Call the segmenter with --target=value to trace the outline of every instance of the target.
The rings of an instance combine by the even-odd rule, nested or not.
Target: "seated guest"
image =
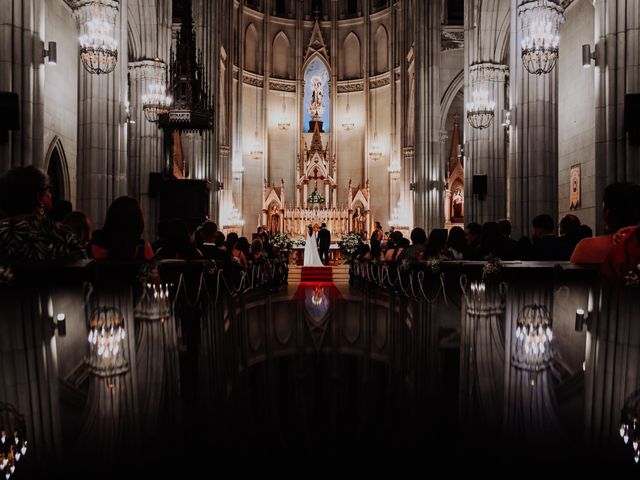
[[[396,249],[395,255],[395,259],[397,259],[403,251],[404,250],[410,246],[410,242],[409,239],[402,237],[398,242]],[[397,232],[400,233],[402,232]]]
[[[486,222],[482,227],[482,233],[480,239],[480,244],[478,248],[478,254],[480,259],[484,260],[492,258],[501,258],[501,251],[502,237],[500,233],[500,228],[497,222]]]
[[[239,265],[242,269],[247,270],[248,268],[248,259],[250,256],[250,246],[246,237],[242,237],[237,240],[231,251],[231,258],[233,262]]]
[[[581,240],[585,238],[589,238],[593,237],[593,231],[590,226],[586,225],[587,224],[583,224],[579,227],[578,231],[580,239]]]
[[[443,254],[445,250],[446,246],[447,238],[447,229],[433,229],[430,233],[428,239],[425,250],[425,258],[440,258]]]
[[[199,248],[202,253],[203,258],[214,261],[218,266],[226,267],[231,255],[226,251],[225,240],[225,235],[219,231],[215,233],[215,238],[213,242],[206,241]]]
[[[564,260],[568,260],[571,254],[569,245],[554,234],[555,224],[553,217],[547,214],[541,214],[534,218],[532,223],[534,231],[533,239],[533,244],[531,252],[531,259],[541,261]]]
[[[167,224],[167,235],[162,247],[156,252],[155,259],[179,259],[190,260],[201,259],[203,256],[201,251],[195,246],[192,235],[186,222],[181,219],[172,219]]]
[[[45,210],[51,209],[51,195],[48,176],[41,170],[33,166],[13,168],[0,178],[0,211],[4,217],[0,222],[0,258],[22,261],[44,261],[68,258],[86,258],[85,251],[75,235],[69,230],[56,223],[45,215]]]
[[[567,243],[571,252],[573,252],[578,242],[582,239],[580,227],[581,225],[580,219],[575,215],[571,214],[567,214],[560,220],[559,230],[560,238]]]
[[[218,227],[216,223],[208,220],[201,224],[198,228],[196,232],[196,246],[202,250],[201,248],[204,243],[207,242],[213,245],[215,241],[216,235],[218,231]]]
[[[465,232],[462,228],[458,226],[453,226],[449,231],[445,253],[446,257],[453,260],[462,260],[466,246]]]
[[[427,241],[427,236],[425,230],[419,227],[415,227],[411,232],[410,236],[412,244],[409,247],[405,248],[397,258],[402,262],[408,262],[409,264],[418,263],[424,259]]]
[[[154,253],[150,244],[142,239],[142,234],[144,230],[144,221],[142,212],[138,203],[134,198],[123,196],[115,200],[109,208],[103,228],[94,232],[90,245],[91,257],[97,260],[112,260],[119,261],[142,260],[152,260]]]
[[[72,205],[69,201],[61,199],[57,199],[52,202],[52,206],[48,213],[49,217],[55,222],[62,222],[67,215],[73,211]]]
[[[622,228],[615,234],[613,239],[614,245],[602,265],[602,276],[606,279],[606,283],[618,286],[640,283],[639,267],[640,263],[640,226]]]
[[[227,236],[225,242],[225,247],[226,251],[230,254],[235,245],[239,238],[237,233],[233,232],[230,232]]]
[[[404,237],[402,231],[394,231],[389,233],[389,237],[387,241],[387,248],[384,259],[387,261],[392,261],[396,259],[400,248],[399,244]]]
[[[498,221],[498,226],[500,237],[499,258],[503,260],[514,260],[519,259],[518,244],[515,240],[511,238],[511,228],[512,230],[511,222],[507,219],[502,219]]]
[[[250,257],[251,261],[255,263],[262,262],[267,260],[267,256],[264,250],[262,240],[260,239],[255,239],[252,243],[250,249]]]
[[[76,237],[86,252],[91,236],[91,231],[92,229],[90,219],[85,213],[78,211],[74,211],[67,214],[62,221],[62,225],[72,232]]]
[[[605,235],[582,239],[577,245],[571,257],[571,262],[579,264],[598,264],[603,262],[613,247],[613,235],[623,228],[637,225],[640,220],[640,186],[629,183],[612,183],[605,188],[603,198],[602,211],[605,228]]]
[[[479,250],[480,244],[480,240],[482,233],[482,227],[479,223],[471,222],[466,227],[465,232],[465,236],[467,244],[466,249],[464,253],[464,260],[480,260],[481,256]]]

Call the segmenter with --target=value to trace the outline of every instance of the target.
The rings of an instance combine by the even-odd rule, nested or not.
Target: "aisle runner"
[[[333,270],[331,266],[327,267],[302,267],[301,272],[301,282],[333,282]]]

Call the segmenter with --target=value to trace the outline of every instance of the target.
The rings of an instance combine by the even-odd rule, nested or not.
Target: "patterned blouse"
[[[35,215],[24,215],[4,219],[0,221],[0,259],[23,261],[49,261],[65,258],[86,259],[86,253],[75,235],[61,225],[54,222],[45,216]]]

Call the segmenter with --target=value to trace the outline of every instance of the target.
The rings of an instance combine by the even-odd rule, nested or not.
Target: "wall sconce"
[[[224,183],[222,182],[217,182],[217,190],[224,190]]]
[[[57,65],[57,46],[56,42],[52,41],[48,42],[48,48],[43,50],[43,58],[48,58],[48,62],[46,62],[50,65]]]
[[[582,331],[585,324],[588,326],[588,313],[587,313],[582,309],[580,308],[576,310],[575,323],[575,331],[578,332]]]
[[[464,145],[462,144],[458,144],[456,147],[457,157],[461,158],[462,157],[464,156],[465,150]]]
[[[411,182],[409,185],[410,192],[411,191],[416,191],[417,189],[417,183],[415,182]]]
[[[57,330],[59,336],[65,336],[66,334],[66,317],[64,313],[58,313],[55,318],[53,322],[54,330]]]
[[[507,127],[511,125],[511,111],[506,109],[502,111],[502,121],[501,125],[504,127]]]
[[[595,49],[594,52],[591,52],[591,48],[589,44],[584,44],[586,45],[582,45],[582,64],[583,68],[589,68],[591,67],[591,63],[592,59],[595,63],[596,57]]]

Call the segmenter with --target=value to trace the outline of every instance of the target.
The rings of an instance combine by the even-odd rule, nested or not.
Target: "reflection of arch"
[[[246,30],[245,35],[244,65],[244,69],[258,74],[257,58],[256,54],[258,50],[258,37],[256,27],[250,23]]]
[[[289,65],[290,43],[286,35],[282,30],[275,37],[273,43],[272,68],[273,69],[272,76],[280,78],[290,78],[289,71]]]
[[[69,200],[70,194],[70,189],[68,168],[65,153],[60,138],[56,136],[52,141],[50,145],[45,159],[45,163],[51,186],[51,192],[54,199],[60,199]]]
[[[375,56],[375,74],[380,74],[386,72],[388,69],[388,36],[386,28],[381,24],[376,31],[375,36],[375,47],[376,51]]]
[[[341,67],[340,71],[342,79],[352,79],[361,77],[361,59],[360,42],[357,36],[354,32],[350,32],[346,37],[343,43],[343,46],[341,60]]]
[[[450,107],[459,91],[464,87],[464,69],[456,75],[447,88],[441,99],[441,106],[440,110],[441,114],[441,118],[440,129],[445,131],[447,127],[446,123]]]

